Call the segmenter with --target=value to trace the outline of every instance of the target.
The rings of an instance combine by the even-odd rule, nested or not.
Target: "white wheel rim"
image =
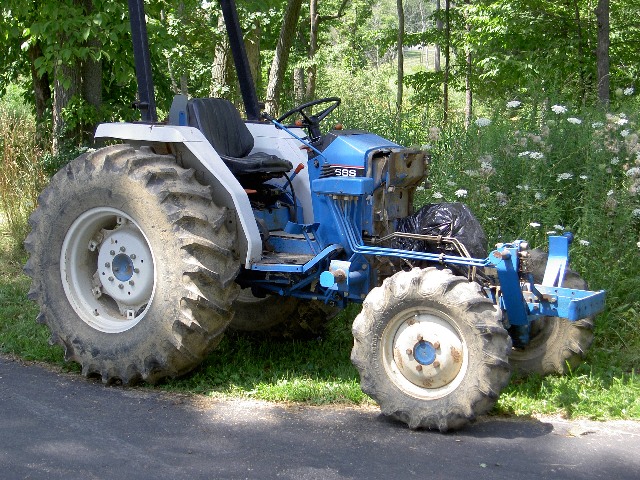
[[[468,365],[468,352],[462,336],[451,319],[442,312],[426,308],[408,309],[392,319],[384,330],[382,337],[383,360],[385,369],[392,382],[405,393],[420,399],[433,399],[446,396],[457,388],[464,378]]]
[[[136,222],[122,211],[107,207],[98,207],[87,211],[75,220],[67,232],[62,246],[60,268],[62,283],[67,298],[77,314],[89,326],[106,333],[120,333],[131,328],[144,318],[151,304],[155,289],[155,261],[148,240]]]

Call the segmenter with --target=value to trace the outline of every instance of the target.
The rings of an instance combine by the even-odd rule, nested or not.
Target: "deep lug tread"
[[[240,261],[233,256],[235,230],[227,228],[228,210],[213,203],[210,187],[198,183],[193,170],[179,167],[173,156],[152,154],[150,149],[135,150],[127,145],[115,145],[80,156],[56,174],[39,198],[39,206],[29,220],[32,230],[24,246],[31,255],[24,270],[32,277],[31,297],[42,305],[38,321],[47,324],[51,331],[51,343],[63,346],[66,359],[80,362],[84,376],[98,376],[105,383],[121,382],[126,385],[143,380],[152,383],[164,378],[183,374],[195,366],[219,341],[232,316],[231,304],[238,292],[234,280],[240,268]],[[134,192],[152,207],[155,223],[164,222],[168,226],[150,228],[144,235],[167,235],[161,240],[150,240],[159,255],[167,244],[175,249],[165,262],[173,262],[174,288],[164,296],[174,300],[164,308],[158,306],[154,312],[163,314],[153,322],[144,318],[135,327],[118,334],[105,334],[85,325],[70,307],[61,287],[52,287],[50,281],[56,277],[49,272],[59,268],[55,254],[48,255],[51,218],[64,220],[68,210],[62,198],[73,198],[72,206],[82,202],[88,185],[96,185],[95,189],[104,188],[105,181],[111,192]],[[194,217],[198,219],[197,234],[192,231]],[[148,327],[151,332],[146,336],[142,331]],[[60,238],[66,233],[52,232]]]
[[[461,427],[487,411],[493,406],[501,390],[509,380],[510,370],[508,359],[510,340],[501,323],[500,313],[491,302],[483,296],[479,287],[462,277],[456,277],[449,271],[431,267],[424,269],[414,269],[409,272],[399,272],[385,280],[382,286],[371,291],[364,303],[362,311],[356,318],[353,325],[354,345],[350,358],[359,371],[362,390],[377,401],[383,414],[391,416],[408,424],[409,428],[430,428],[445,431]],[[432,311],[447,312],[442,318],[451,318],[455,323],[455,327],[464,340],[469,356],[468,364],[459,383],[454,389],[441,396],[417,398],[391,379],[385,368],[383,350],[384,335],[395,335],[385,330],[392,320],[397,322],[397,316],[415,308],[428,308]]]

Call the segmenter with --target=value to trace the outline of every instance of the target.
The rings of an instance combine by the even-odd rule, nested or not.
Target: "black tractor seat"
[[[198,128],[211,144],[234,175],[239,179],[242,185],[249,176],[253,177],[251,183],[257,180],[263,181],[267,179],[280,177],[292,169],[292,163],[275,155],[260,152],[250,153],[254,146],[254,139],[234,105],[229,100],[214,98],[193,98],[187,102],[188,117],[190,126]]]

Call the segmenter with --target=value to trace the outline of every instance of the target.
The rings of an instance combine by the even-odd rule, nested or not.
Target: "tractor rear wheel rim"
[[[65,293],[71,305],[82,320],[93,328],[106,333],[119,333],[132,328],[143,319],[150,306],[155,288],[155,263],[149,242],[136,222],[129,216],[118,209],[107,207],[99,207],[88,210],[78,217],[67,230],[61,251],[60,272]]]

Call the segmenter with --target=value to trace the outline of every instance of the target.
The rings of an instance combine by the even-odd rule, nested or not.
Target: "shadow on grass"
[[[349,358],[353,340],[349,331],[358,307],[351,307],[328,323],[325,334],[318,338],[306,340],[274,339],[252,335],[229,332],[218,347],[194,372],[182,378],[166,382],[163,387],[170,390],[186,390],[207,395],[222,394],[240,395],[265,400],[307,402],[316,404],[331,403],[362,403],[368,399],[360,390],[358,375]]]

